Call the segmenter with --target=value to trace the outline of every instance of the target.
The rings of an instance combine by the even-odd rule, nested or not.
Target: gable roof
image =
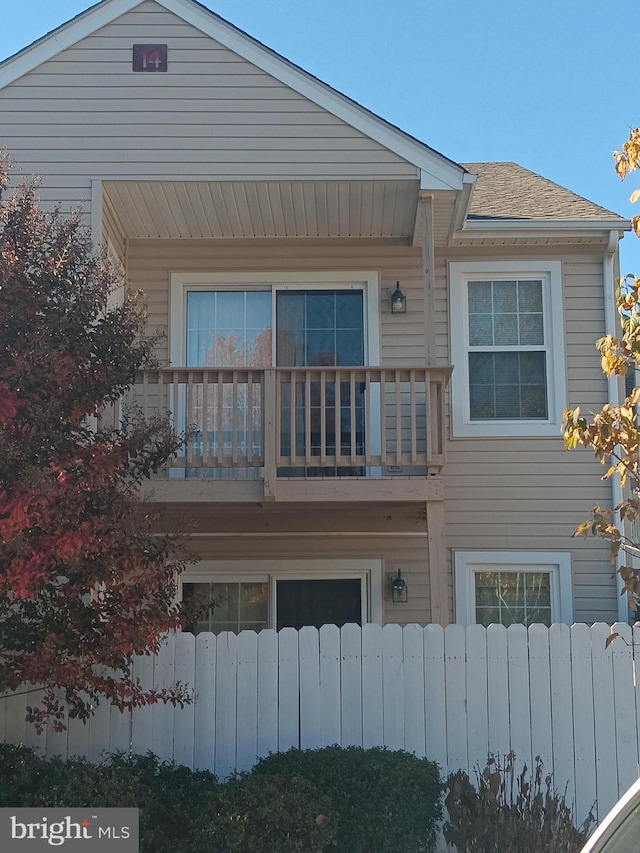
[[[617,219],[622,223],[627,222],[622,217],[513,162],[481,162],[463,164],[468,171],[478,176],[474,189],[468,213],[468,220],[486,219],[495,220],[595,220],[599,221]]]
[[[422,188],[429,190],[460,190],[464,183],[473,183],[473,178],[466,174],[463,167],[381,118],[294,64],[195,0],[152,0],[286,85],[292,89],[414,165]],[[148,0],[102,0],[0,64],[0,89],[32,70],[70,46]]]

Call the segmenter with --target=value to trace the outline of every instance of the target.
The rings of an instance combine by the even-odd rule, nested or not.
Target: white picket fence
[[[0,737],[9,742],[39,746],[47,755],[84,756],[95,762],[114,750],[156,753],[159,757],[225,777],[235,769],[250,769],[258,757],[293,747],[314,748],[332,744],[387,747],[406,750],[437,761],[444,772],[483,767],[489,754],[503,756],[511,750],[530,767],[539,754],[557,789],[565,790],[582,820],[595,802],[600,818],[640,773],[638,744],[640,685],[636,685],[634,654],[640,658],[640,630],[625,625],[500,627],[368,626],[310,628],[230,634],[171,635],[157,657],[139,658],[136,672],[145,686],[170,686],[178,680],[191,686],[196,700],[182,709],[160,704],[125,714],[101,705],[87,725],[72,720],[66,732],[37,735],[24,719],[26,705],[34,703],[34,695],[20,695],[0,700]],[[612,629],[621,635],[607,649],[604,642]]]

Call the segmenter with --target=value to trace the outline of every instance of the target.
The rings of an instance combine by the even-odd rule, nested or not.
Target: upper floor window
[[[565,401],[561,266],[559,262],[499,263],[451,263],[450,268],[451,358],[454,368],[451,385],[452,405],[452,431],[454,436],[558,435]]]

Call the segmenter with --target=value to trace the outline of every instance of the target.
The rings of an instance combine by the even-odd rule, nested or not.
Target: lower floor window
[[[455,556],[456,604],[456,621],[463,624],[501,625],[542,623],[548,626],[555,622],[572,623],[572,595],[570,554],[566,552],[482,552],[456,551]]]
[[[549,626],[551,622],[551,580],[549,572],[507,571],[480,571],[474,573],[475,599],[475,622],[485,626],[495,623],[504,625],[541,623]]]
[[[193,602],[198,614],[190,629],[193,633],[254,630],[291,627],[297,629],[307,626],[319,628],[326,624],[342,626],[348,623],[381,622],[381,560],[311,560],[296,561],[202,561],[199,569],[186,573],[181,580],[183,600]],[[207,576],[218,575],[219,579],[209,580]]]
[[[238,633],[243,630],[251,630],[258,631],[268,626],[268,584],[264,582],[242,582],[222,583],[210,582],[190,583],[183,583],[183,599],[194,601],[195,605],[203,608],[204,612],[200,613],[191,627],[192,632],[196,634],[205,631],[216,633],[227,631]]]

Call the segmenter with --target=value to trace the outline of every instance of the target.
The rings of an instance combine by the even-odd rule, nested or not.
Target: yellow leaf
[[[639,198],[640,200],[640,188],[633,191],[630,196],[630,201],[631,203],[635,203]]]
[[[605,644],[605,648],[608,648],[612,641],[616,639],[619,635],[620,634],[616,632],[612,632],[606,639]]]

